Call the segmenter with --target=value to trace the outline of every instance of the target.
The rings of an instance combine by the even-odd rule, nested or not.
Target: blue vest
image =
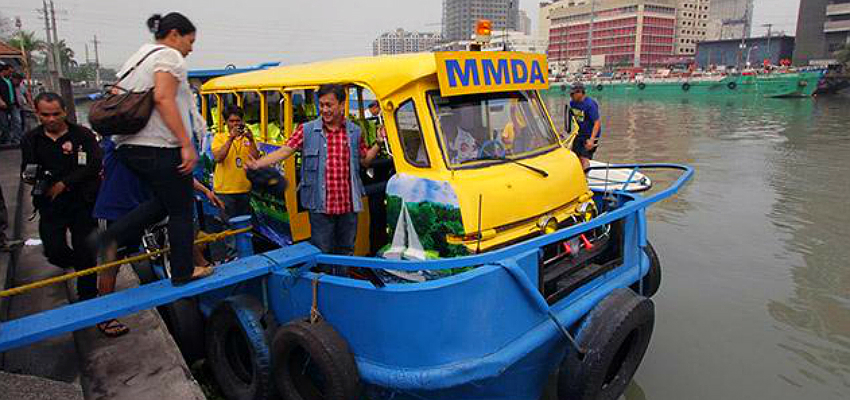
[[[318,119],[305,123],[303,128],[304,138],[302,150],[302,167],[301,181],[299,186],[302,206],[311,212],[326,213],[326,200],[327,186],[326,182],[327,150],[327,138],[323,128],[322,118]],[[361,197],[366,194],[360,176],[360,161],[359,146],[361,135],[361,128],[346,119],[346,128],[350,149],[350,178],[351,198],[354,212],[362,212],[362,204]]]

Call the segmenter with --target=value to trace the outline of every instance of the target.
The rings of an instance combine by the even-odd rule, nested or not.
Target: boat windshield
[[[533,91],[510,92],[444,97],[435,92],[429,93],[434,113],[435,125],[438,129],[441,145],[446,159],[451,166],[458,166],[481,161],[521,159],[554,149],[559,143],[556,134],[545,115],[543,107],[537,94]]]

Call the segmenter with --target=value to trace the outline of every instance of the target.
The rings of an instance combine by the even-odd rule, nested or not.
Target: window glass
[[[282,143],[284,140],[285,132],[284,128],[285,115],[284,111],[285,99],[279,91],[273,91],[271,92],[265,92],[268,121],[266,142],[272,144]]]
[[[395,111],[395,117],[398,133],[405,159],[412,165],[420,167],[429,167],[430,164],[426,148],[424,143],[423,136],[413,100],[407,100]]]
[[[381,121],[379,122],[380,108],[374,116],[370,110],[370,105],[376,102],[376,96],[367,88],[353,85],[348,87],[349,112],[348,119],[361,127],[366,144],[370,147],[375,143],[378,126],[380,125]]]
[[[218,132],[219,128],[218,124],[221,118],[220,114],[222,110],[219,104],[218,96],[214,94],[207,94],[206,97],[206,108],[207,106],[206,115],[206,121],[210,131],[214,134]]]
[[[558,144],[557,136],[546,118],[542,104],[534,91],[522,91],[447,97],[442,97],[435,92],[429,95],[434,107],[435,124],[439,129],[441,141],[446,158],[451,165],[459,165],[477,161],[521,158],[552,148]]]
[[[292,91],[292,101],[293,121],[294,127],[317,118],[318,116],[318,105],[315,96],[315,90],[311,89],[305,89],[301,90],[296,90]]]
[[[246,126],[253,134],[256,140],[263,141],[261,125],[261,112],[262,106],[260,93],[251,91],[242,93],[242,109],[244,117],[244,122]]]

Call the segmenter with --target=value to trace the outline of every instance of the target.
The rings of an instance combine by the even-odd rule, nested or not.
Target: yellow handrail
[[[18,295],[36,289],[63,282],[80,277],[96,273],[130,263],[146,260],[168,252],[170,248],[166,247],[165,248],[147,253],[134,256],[100,265],[84,270],[53,277],[28,284],[13,288],[0,292],[0,298]],[[195,241],[195,244],[200,244],[218,241],[227,237],[249,232],[253,227],[244,228],[205,235]]]

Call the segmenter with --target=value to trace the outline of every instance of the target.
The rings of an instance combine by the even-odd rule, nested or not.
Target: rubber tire
[[[581,360],[574,348],[570,347],[561,365],[558,376],[558,399],[563,400],[616,400],[621,396],[632,379],[648,347],[654,325],[654,305],[652,300],[638,295],[626,288],[615,290],[596,305],[582,322],[577,337],[578,344],[586,350],[585,359]],[[626,353],[620,352],[627,344]],[[617,366],[616,370],[610,371],[611,367]]]
[[[138,277],[141,285],[148,284],[160,280],[156,274],[149,260],[145,260],[130,264]]]
[[[604,88],[602,84],[598,84],[596,87],[596,90],[599,91],[603,91]]]
[[[323,320],[311,325],[308,320],[303,319],[290,322],[279,329],[275,336],[272,347],[275,364],[274,376],[281,398],[285,400],[313,400],[317,399],[334,400],[347,400],[360,398],[361,385],[357,365],[346,341],[331,325]],[[301,365],[304,356],[308,356],[318,371],[325,379],[321,396],[313,383],[302,381],[298,384],[290,373]],[[304,393],[306,389],[313,389],[314,393]]]
[[[158,310],[169,332],[177,345],[187,364],[190,366],[196,361],[205,358],[204,333],[205,323],[204,318],[198,306],[196,298],[192,297],[180,299],[174,302],[158,307]]]
[[[660,289],[662,274],[659,257],[651,244],[648,241],[645,250],[650,262],[649,271],[642,277],[641,282],[637,282],[629,287],[636,293],[646,297],[653,297],[658,291]],[[641,293],[641,284],[643,288],[643,293]]]
[[[682,86],[682,90],[685,91],[689,91],[691,87],[692,86],[688,83],[683,83]]]
[[[737,83],[735,82],[729,82],[727,85],[727,87],[731,90],[735,90],[737,87]]]
[[[263,325],[263,307],[257,299],[248,295],[238,295],[227,298],[218,305],[210,317],[206,333],[207,363],[225,398],[232,400],[265,400],[274,398],[276,392],[272,374],[272,357],[269,345],[269,335]],[[248,356],[247,360],[239,356]]]
[[[642,82],[637,85],[637,86],[639,90],[644,90],[646,88],[646,84]]]

